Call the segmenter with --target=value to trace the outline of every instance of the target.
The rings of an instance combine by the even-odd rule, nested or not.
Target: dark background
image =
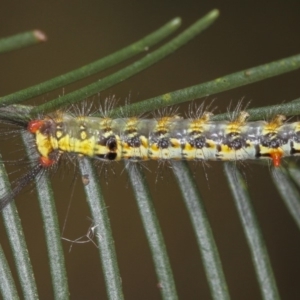
[[[130,95],[131,102],[142,100],[171,91],[214,79],[220,76],[300,53],[300,1],[232,1],[173,1],[37,1],[21,1],[0,1],[0,36],[4,37],[32,29],[41,29],[48,35],[48,43],[2,55],[0,59],[0,94],[6,95],[64,73],[105,56],[145,36],[176,16],[182,17],[184,29],[215,7],[221,10],[221,16],[215,24],[180,50],[149,69],[101,94],[94,99],[101,101],[114,94],[122,103]],[[116,175],[111,177],[108,182],[102,181],[112,227],[125,296],[128,299],[160,299],[159,292],[150,253],[134,199],[122,163],[115,167]],[[197,183],[201,190],[221,257],[232,299],[259,299],[260,295],[246,242],[222,169],[222,163],[210,163],[211,167],[206,169],[208,180],[206,182],[203,167],[195,169]],[[209,299],[209,291],[190,222],[175,182],[167,167],[163,171],[163,181],[160,176],[157,181],[157,163],[149,163],[147,175],[170,258],[180,299]],[[282,299],[296,299],[299,292],[300,266],[300,236],[299,231],[275,189],[270,177],[270,169],[247,163],[243,168],[269,253]],[[93,244],[74,245],[70,253],[68,242],[63,242],[72,299],[86,299],[107,298],[97,250]],[[242,98],[250,102],[252,107],[289,101],[300,97],[299,86],[300,72],[296,71],[285,75],[209,97],[208,101],[215,99],[217,111],[224,112],[231,102],[235,103]],[[53,298],[42,225],[35,195],[25,192],[17,198],[18,205],[41,298],[49,299]],[[89,213],[81,186],[77,183],[72,197],[72,172],[63,169],[64,176],[56,176],[53,181],[60,224],[67,223],[63,236],[70,239],[75,239],[85,234],[91,223],[87,220]],[[113,72],[118,68],[114,68],[75,84],[33,99],[30,103],[41,103],[73,90]],[[1,243],[8,258],[12,259],[3,227],[1,225]],[[11,151],[1,140],[1,151],[4,156]],[[71,209],[66,220],[66,213],[70,199],[72,199]],[[187,107],[182,105],[181,112],[187,111]]]

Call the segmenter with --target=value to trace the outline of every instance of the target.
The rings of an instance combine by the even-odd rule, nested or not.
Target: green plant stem
[[[139,210],[148,242],[151,250],[159,286],[161,286],[161,294],[163,299],[170,299],[174,300],[178,298],[171,268],[167,253],[165,244],[159,223],[152,202],[151,196],[143,173],[141,169],[138,165],[132,165],[126,162],[126,167]]]
[[[282,114],[286,116],[296,116],[300,114],[300,99],[296,99],[286,103],[267,106],[263,106],[258,108],[246,109],[250,116],[248,120],[251,121],[262,120],[277,114]],[[0,115],[1,119],[13,120],[18,121],[30,120],[30,112],[33,107],[24,105],[13,105],[8,107],[0,108]],[[216,121],[229,120],[229,116],[227,112],[222,114],[219,114],[211,118]],[[112,116],[116,115],[116,110],[113,110],[111,114]],[[120,109],[123,110],[123,107]]]
[[[4,224],[11,248],[14,259],[17,272],[21,286],[23,294],[23,298],[29,300],[38,299],[37,289],[26,243],[20,219],[14,202],[5,207],[2,212],[3,220]],[[9,182],[4,166],[1,162],[0,164],[0,198],[2,198],[5,194],[10,193]]]
[[[251,121],[262,120],[266,119],[267,120],[275,115],[282,114],[286,116],[295,116],[300,114],[300,104],[299,99],[296,99],[291,101],[287,103],[280,104],[268,106],[265,106],[257,108],[247,109],[247,111],[250,115],[248,120]],[[225,114],[220,114],[213,117],[213,120],[219,121],[224,120],[229,120],[228,115],[228,113],[223,113]]]
[[[33,116],[39,113],[44,113],[55,110],[64,106],[81,101],[86,98],[117,84],[149,67],[163,58],[177,50],[205,29],[215,21],[219,14],[218,10],[213,10],[169,42],[159,48],[138,61],[113,74],[102,79],[83,88],[34,108],[31,113]]]
[[[117,263],[117,258],[110,224],[104,200],[98,181],[98,176],[90,160],[83,157],[79,159],[79,168],[82,176],[89,178],[89,182],[84,187],[88,204],[89,204],[90,210],[95,226],[96,236],[105,281],[108,298],[112,300],[116,299],[121,300],[123,299],[122,284]]]
[[[2,248],[0,245],[0,289],[2,297],[3,300],[9,300],[13,299],[15,300],[19,299],[15,284],[8,264],[4,253]]]
[[[46,41],[47,39],[46,35],[41,31],[39,30],[32,30],[34,31],[30,31],[19,34],[6,38],[0,39],[0,53],[3,53],[18,49],[32,45],[42,42]]]
[[[283,199],[286,206],[297,225],[300,230],[300,195],[287,172],[288,171],[281,167],[279,168],[274,168],[272,172],[271,173],[273,180],[274,184],[282,198]]]
[[[128,105],[125,107],[117,108],[111,112],[111,116],[118,116],[121,114],[128,116],[138,115],[171,105],[175,105],[202,97],[206,97],[221,92],[259,81],[292,71],[300,68],[300,55],[296,55],[287,58],[272,62],[252,68],[221,77],[211,81],[203,83],[179,90],[171,92],[152,98]],[[221,115],[222,116],[216,116],[212,119],[217,120],[225,117]]]
[[[60,231],[58,222],[58,218],[53,193],[49,179],[48,174],[45,172],[35,178],[37,194],[43,222],[47,247],[53,290],[55,299],[69,299],[69,293],[66,271],[64,257],[62,248]],[[37,153],[32,151],[32,147],[35,143],[30,133],[25,130],[22,134],[23,143],[24,143],[27,154],[31,161],[31,165],[34,166],[38,160]]]
[[[0,103],[3,105],[7,105],[21,102],[25,100],[53,90],[60,87],[63,87],[71,83],[87,77],[104,70],[130,58],[146,50],[167,37],[177,29],[181,24],[181,18],[175,18],[159,29],[142,39],[114,53],[96,61],[72,71],[54,78],[45,82],[39,84],[22,90],[17,92],[0,98]]]
[[[198,245],[204,266],[211,293],[212,298],[216,300],[226,299],[230,299],[227,285],[223,271],[221,262],[216,244],[213,235],[203,203],[195,182],[186,162],[172,161],[171,165],[186,206],[188,212],[194,229]]]
[[[271,265],[258,221],[253,208],[247,189],[246,185],[234,163],[230,162],[226,162],[224,165],[224,169],[235,203],[250,250],[257,278],[263,299],[267,300],[280,299]]]

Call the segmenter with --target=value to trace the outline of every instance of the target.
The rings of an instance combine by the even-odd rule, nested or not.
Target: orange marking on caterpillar
[[[41,156],[39,160],[41,165],[46,168],[51,167],[55,162],[56,161],[43,156]]]
[[[277,151],[275,153],[275,151],[269,155],[271,156],[273,163],[274,167],[278,167],[280,166],[281,162],[282,153],[281,153]]]
[[[28,131],[32,133],[36,133],[37,129],[38,131],[44,123],[44,121],[42,120],[33,120],[29,122],[27,128]]]

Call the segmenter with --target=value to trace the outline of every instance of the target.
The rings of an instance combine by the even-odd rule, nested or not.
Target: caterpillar
[[[25,186],[41,172],[56,167],[64,154],[74,154],[78,156],[86,156],[105,163],[123,160],[135,162],[149,160],[172,160],[205,161],[209,160],[222,161],[231,161],[268,159],[273,162],[274,167],[280,166],[281,158],[291,156],[300,155],[300,122],[285,123],[285,115],[276,115],[269,121],[259,121],[247,122],[249,115],[246,111],[236,111],[228,121],[212,121],[212,112],[203,109],[203,104],[195,113],[186,118],[181,117],[175,113],[167,116],[145,119],[137,117],[111,118],[105,115],[101,117],[78,115],[66,112],[58,111],[27,122],[18,122],[34,137],[35,145],[39,158],[36,166],[23,176],[11,193],[0,200],[0,209],[4,208],[14,197]]]

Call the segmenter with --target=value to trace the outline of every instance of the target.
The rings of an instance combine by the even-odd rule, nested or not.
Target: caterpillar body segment
[[[103,161],[110,161],[129,160],[133,161],[158,160],[217,160],[221,161],[259,159],[272,159],[274,166],[279,166],[281,158],[300,154],[300,122],[284,123],[285,117],[277,114],[270,122],[264,121],[247,122],[248,112],[241,111],[232,121],[211,121],[211,113],[205,112],[196,118],[185,119],[176,115],[150,119],[133,118],[123,118],[111,119],[107,117],[101,118],[85,116],[75,117],[66,113],[52,114],[40,120],[29,121],[28,130],[35,135],[35,141],[40,157],[40,163],[45,167],[49,167],[57,162],[62,153],[73,153],[94,158]]]
[[[212,113],[202,110],[203,106],[191,113],[189,118],[179,117],[176,112],[172,115],[146,119],[136,117],[112,119],[106,116],[100,118],[92,116],[76,116],[60,111],[46,116],[42,116],[35,120],[14,120],[4,116],[0,121],[4,124],[25,128],[33,135],[35,143],[34,147],[37,151],[39,158],[35,166],[16,181],[11,192],[0,199],[0,211],[26,186],[32,182],[39,175],[52,170],[55,171],[59,165],[59,161],[64,154],[74,154],[78,156],[85,156],[105,162],[125,160],[137,162],[137,161],[156,160],[162,161],[175,160],[200,161],[238,161],[261,159],[270,159],[275,167],[279,166],[283,157],[300,155],[300,122],[285,123],[285,116],[277,115],[270,121],[261,121],[247,122],[248,112],[236,110],[229,121],[212,121]]]

